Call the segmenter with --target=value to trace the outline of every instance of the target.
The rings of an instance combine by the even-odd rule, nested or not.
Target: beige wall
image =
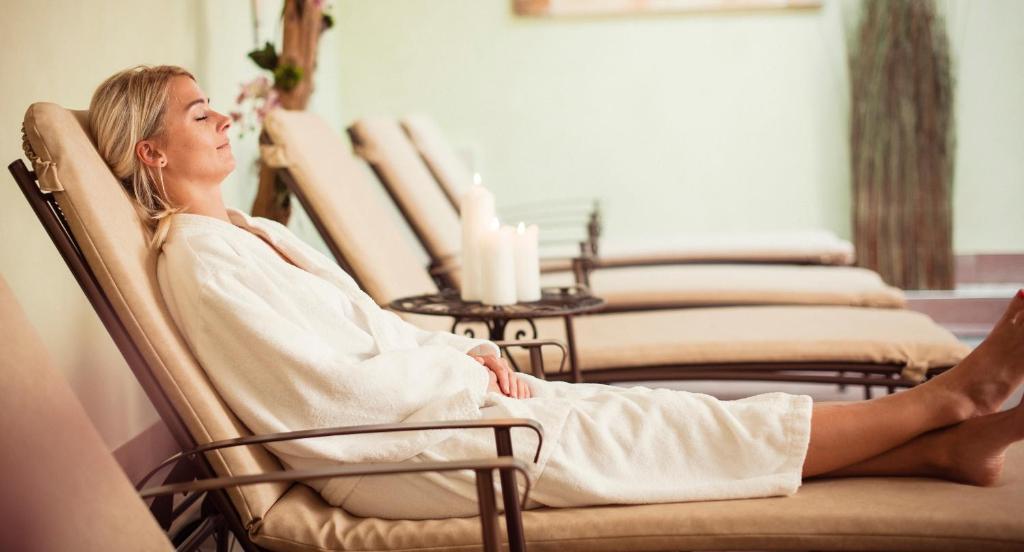
[[[605,200],[609,235],[632,236],[693,231],[769,230],[823,227],[849,237],[848,90],[844,28],[854,26],[858,2],[825,0],[822,10],[716,15],[666,15],[643,17],[527,19],[511,15],[508,0],[350,0],[340,3],[342,109],[347,120],[363,114],[426,111],[439,120],[453,140],[478,156],[485,179],[502,201],[595,195]],[[1024,203],[1024,70],[1023,2],[1012,0],[953,0],[939,2],[949,12],[959,72],[955,247],[960,253],[1024,250],[1024,218],[1010,210]]]
[[[178,64],[192,70],[216,109],[226,112],[233,109],[239,84],[261,73],[244,55],[254,46],[249,0],[177,0],[170,2],[154,0],[48,0],[10,4],[0,20],[0,34],[13,46],[0,51],[0,70],[3,74],[3,100],[0,105],[0,154],[5,165],[22,155],[19,130],[25,109],[34,101],[50,101],[74,108],[86,108],[95,86],[114,71],[136,64]],[[0,272],[9,283],[110,448],[115,449],[159,420],[113,343],[10,177],[0,190]],[[255,191],[256,134],[240,137],[232,133],[238,168],[224,185],[227,205],[247,210]],[[325,116],[339,122],[337,94],[338,71],[320,71],[319,91],[311,105]],[[261,1],[261,35],[264,39],[281,29],[277,21],[282,0]],[[334,34],[324,35],[321,63],[324,67],[336,66],[339,51]],[[294,226],[305,236],[314,234],[300,212]]]
[[[218,108],[227,109],[237,93],[237,83],[257,72],[244,55],[252,43],[247,0],[220,0],[216,2],[139,0],[49,0],[8,3],[0,22],[0,33],[8,47],[0,51],[0,70],[3,74],[3,100],[0,105],[0,155],[5,165],[21,155],[19,127],[25,110],[34,101],[50,101],[74,108],[86,108],[93,89],[104,78],[119,69],[139,63],[170,63],[192,68]],[[158,420],[155,413],[64,264],[9,176],[4,176],[0,194],[0,272],[10,284],[37,330],[41,333],[60,369],[68,378],[109,447],[116,448]],[[244,193],[243,171],[227,186],[234,205]],[[240,168],[251,163],[253,143],[239,144]]]

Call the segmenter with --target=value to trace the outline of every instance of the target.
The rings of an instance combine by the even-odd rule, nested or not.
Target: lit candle
[[[494,203],[494,196],[486,188],[479,184],[479,174],[474,175],[475,182],[462,197],[461,206],[461,227],[462,233],[461,256],[461,298],[465,301],[479,301],[481,297],[480,250],[480,240],[487,231],[495,212]]]
[[[481,299],[484,304],[491,305],[508,305],[516,303],[517,295],[514,243],[515,239],[515,231],[509,226],[499,226],[498,219],[494,218],[490,229],[481,240]]]
[[[540,300],[541,296],[538,240],[539,230],[536,225],[527,226],[520,221],[516,231],[514,250],[515,250],[515,268],[517,292],[517,298],[519,302],[530,302]]]

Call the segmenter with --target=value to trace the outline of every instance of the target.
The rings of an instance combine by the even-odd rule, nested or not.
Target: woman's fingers
[[[500,389],[497,384],[497,378],[493,371],[488,370],[488,377],[489,381],[487,391],[492,392],[501,393]]]
[[[520,390],[520,385],[521,383],[517,375],[511,370],[506,368],[506,371],[509,375],[510,387],[510,391],[509,396],[515,398],[519,398]]]
[[[488,365],[497,376],[499,384],[503,394],[509,395],[510,391],[509,373],[500,362],[494,362]]]

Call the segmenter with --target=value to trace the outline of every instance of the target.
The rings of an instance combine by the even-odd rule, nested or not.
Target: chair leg
[[[510,551],[525,551],[525,541],[515,472],[504,470],[499,473],[504,507],[508,540]],[[508,428],[502,428],[495,432],[498,456],[513,457],[513,450],[510,432]]]
[[[490,469],[476,470],[477,494],[480,510],[483,543],[485,552],[500,552],[500,542],[498,536],[498,524],[492,473]]]
[[[230,552],[230,541],[231,533],[228,529],[227,524],[221,523],[216,534],[216,552]]]

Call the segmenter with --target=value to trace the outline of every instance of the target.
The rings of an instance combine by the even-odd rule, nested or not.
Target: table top
[[[437,315],[484,320],[493,319],[519,319],[553,317],[590,312],[598,309],[605,304],[604,300],[591,294],[585,287],[567,287],[544,288],[539,301],[500,306],[485,305],[479,302],[463,302],[457,290],[445,290],[438,293],[419,295],[397,299],[388,304],[391,309],[402,312],[431,315]]]

